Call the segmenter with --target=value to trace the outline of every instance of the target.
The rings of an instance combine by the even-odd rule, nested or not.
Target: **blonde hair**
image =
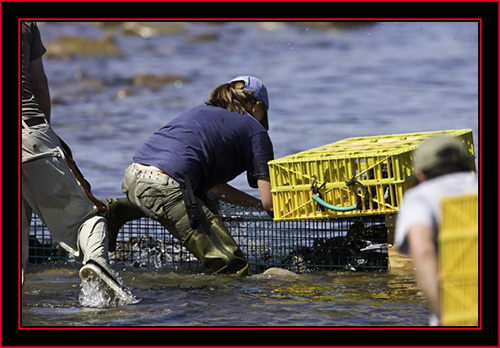
[[[208,105],[219,107],[231,111],[237,111],[241,114],[247,112],[251,113],[251,110],[254,104],[259,101],[258,99],[253,96],[253,92],[245,89],[245,83],[242,81],[235,81],[235,82],[223,84],[216,88],[211,94],[209,100],[205,102]]]

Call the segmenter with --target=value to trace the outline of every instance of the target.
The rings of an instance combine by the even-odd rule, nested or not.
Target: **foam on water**
[[[128,288],[123,285],[123,281],[115,274],[124,291],[124,296],[118,296],[107,288],[103,288],[103,284],[97,280],[93,279],[82,279],[81,288],[79,295],[79,302],[83,307],[100,308],[114,307],[139,303],[141,299],[136,298]]]

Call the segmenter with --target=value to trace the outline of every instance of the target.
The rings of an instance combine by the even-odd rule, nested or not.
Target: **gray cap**
[[[429,170],[445,163],[455,162],[460,163],[464,161],[468,161],[469,157],[463,144],[458,138],[444,135],[440,135],[427,139],[420,144],[414,152],[414,167],[416,172]],[[450,157],[450,153],[454,154]]]

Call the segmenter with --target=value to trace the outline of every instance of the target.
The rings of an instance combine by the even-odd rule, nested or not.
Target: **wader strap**
[[[63,142],[63,144],[60,149],[67,164],[73,173],[73,174],[82,187],[85,193],[88,198],[97,208],[99,213],[106,213],[106,206],[91,193],[91,187],[90,183],[86,180],[75,162],[71,156],[70,158],[71,151],[67,145]]]
[[[200,221],[200,211],[199,206],[197,202],[196,197],[194,194],[193,188],[188,174],[184,178],[185,184],[183,188],[181,184],[181,190],[185,203],[187,212],[191,226],[194,229],[199,225]]]

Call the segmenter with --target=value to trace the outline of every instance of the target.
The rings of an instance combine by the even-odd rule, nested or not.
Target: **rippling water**
[[[90,182],[97,197],[120,196],[123,172],[130,162],[135,149],[157,129],[183,111],[207,99],[213,88],[239,74],[250,74],[260,77],[268,87],[270,98],[270,134],[277,158],[350,137],[465,128],[472,128],[477,153],[478,139],[478,24],[471,22],[374,22],[352,28],[322,29],[306,24],[240,22],[214,23],[177,23],[184,28],[181,34],[144,37],[126,35],[117,28],[106,28],[85,22],[54,22],[39,25],[46,45],[64,34],[95,38],[112,35],[115,43],[124,53],[122,57],[74,57],[67,59],[48,59],[44,61],[53,100],[52,117],[54,130],[72,147],[77,163]],[[427,311],[412,274],[407,272],[359,273],[337,272],[299,275],[295,278],[267,278],[259,275],[241,279],[192,275],[166,270],[122,269],[120,273],[125,282],[142,301],[136,305],[105,309],[82,308],[78,303],[79,283],[77,269],[72,267],[41,267],[30,271],[24,290],[22,324],[30,326],[146,325],[150,326],[287,325],[363,326],[368,325],[426,325]],[[130,80],[139,74],[161,75],[166,73],[179,75],[180,79],[170,84],[149,87],[133,85]],[[252,194],[244,176],[236,179],[232,184]],[[205,35],[205,41],[195,40]]]
[[[119,271],[125,282],[141,300],[138,304],[109,308],[83,308],[78,304],[79,282],[77,268],[49,268],[45,266],[31,271],[24,288],[22,322],[24,326],[323,326],[418,326],[427,325],[428,313],[422,296],[411,273],[404,271],[359,273],[347,272],[322,272],[292,276],[269,276],[262,274],[244,278],[217,276],[184,274],[178,271],[164,270],[124,269]]]

